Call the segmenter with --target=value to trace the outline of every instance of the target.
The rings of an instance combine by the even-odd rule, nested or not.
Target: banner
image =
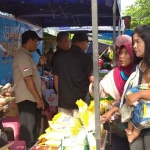
[[[35,26],[25,22],[21,21],[17,19],[0,15],[0,54],[0,84],[4,85],[4,84],[13,82],[12,69],[12,63],[14,56],[15,52],[18,50],[21,45],[21,34],[26,31],[28,30],[32,30],[36,31],[39,36],[42,37],[43,37],[43,32],[42,28]],[[37,63],[38,63],[39,57],[37,53],[32,53],[34,62]],[[38,44],[38,48],[42,51],[42,42],[41,40]]]

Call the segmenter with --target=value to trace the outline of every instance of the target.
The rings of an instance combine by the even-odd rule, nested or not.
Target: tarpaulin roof
[[[100,54],[104,52],[104,50],[106,50],[107,49],[109,45],[102,43],[98,43],[98,53]],[[93,54],[93,42],[90,42],[89,46],[87,50],[86,54]]]
[[[92,26],[88,26],[78,27],[73,26],[75,27],[59,27],[58,29],[59,33],[61,31],[66,31],[70,33],[82,32],[91,33],[93,29]],[[104,32],[108,32],[112,33],[113,31],[113,27],[111,26],[98,26],[98,32],[100,33]],[[124,31],[124,22],[122,22],[121,26],[120,31]],[[116,31],[118,31],[118,27],[116,27]]]
[[[12,14],[17,18],[23,19],[28,21],[36,25],[38,25],[42,27],[46,27],[75,26],[90,26],[92,25],[91,4],[91,0],[0,0],[0,11],[1,11]],[[113,22],[113,13],[112,9],[113,3],[114,0],[98,0],[98,25],[101,26],[112,26]],[[120,15],[120,0],[117,1],[116,14],[116,23],[118,23]]]

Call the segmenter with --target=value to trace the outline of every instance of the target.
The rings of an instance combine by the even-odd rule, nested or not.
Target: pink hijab
[[[133,56],[132,43],[130,42],[127,43],[120,46],[119,51],[120,52],[123,47],[125,47],[129,54],[131,58],[131,64],[129,66],[125,67],[120,66],[114,69],[114,80],[116,87],[117,88],[119,93],[120,93],[120,97],[123,93],[123,91],[125,83],[127,79],[130,75],[134,66],[133,61]]]
[[[128,35],[124,35],[126,34],[122,35],[119,35],[116,39],[116,46],[120,48],[120,46],[126,43],[131,42],[132,42],[132,38]]]
[[[132,38],[128,35],[122,34],[124,35],[119,35],[116,39],[117,52],[118,54],[118,48],[120,48],[120,46],[126,43],[131,42],[132,42]],[[121,65],[119,63],[118,56],[116,59],[116,66],[117,66]]]

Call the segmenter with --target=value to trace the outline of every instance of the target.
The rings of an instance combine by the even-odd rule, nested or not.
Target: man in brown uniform
[[[42,64],[41,65],[39,61],[38,68],[35,64],[32,59],[30,52],[34,52],[36,50],[38,41],[42,40],[42,38],[38,37],[38,36],[35,31],[30,30],[25,32],[22,35],[22,45],[16,53],[13,62],[13,72],[15,87],[15,92],[17,105],[19,110],[20,120],[20,140],[22,140],[26,141],[26,143],[27,147],[31,147],[37,139],[39,129],[40,125],[41,115],[41,111],[44,107],[44,103],[42,98],[41,97],[41,80],[39,74],[38,69]]]

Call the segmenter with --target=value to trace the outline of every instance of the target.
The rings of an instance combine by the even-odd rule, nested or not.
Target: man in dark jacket
[[[58,103],[59,111],[70,115],[71,113],[74,117],[78,116],[78,108],[76,104],[76,101],[80,99],[84,100],[85,102],[89,104],[90,99],[89,90],[89,83],[93,81],[93,63],[92,58],[88,56],[84,53],[88,46],[88,39],[87,34],[83,33],[76,33],[73,38],[72,41],[72,45],[70,49],[65,53],[64,53],[57,58],[54,64],[53,73],[58,79],[58,87],[55,88],[58,89]]]
[[[57,64],[54,62],[58,59],[56,58],[60,56],[59,55],[61,56],[64,52],[68,50],[70,46],[70,41],[69,34],[66,32],[59,32],[56,39],[57,43],[57,49],[54,54],[51,61],[52,69],[53,71],[53,68],[57,68],[58,67],[54,65]],[[58,87],[57,89],[58,85],[58,76],[57,76],[54,74],[53,73],[54,77],[54,84],[56,93],[58,93]],[[59,62],[59,59],[58,60]]]

